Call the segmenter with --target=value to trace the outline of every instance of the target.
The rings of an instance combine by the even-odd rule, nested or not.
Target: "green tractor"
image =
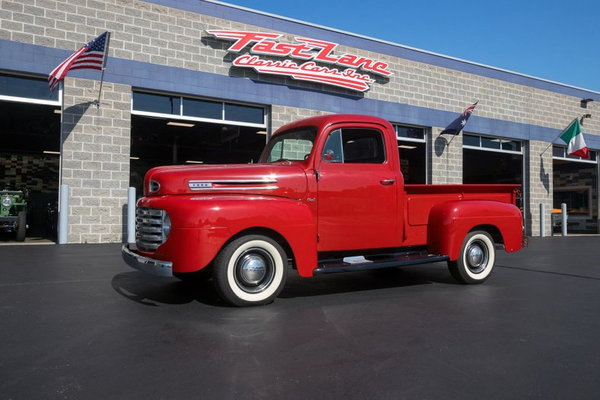
[[[16,236],[16,241],[21,242],[25,240],[27,224],[26,220],[27,206],[27,195],[26,191],[20,190],[6,190],[0,190],[0,232],[15,232]]]

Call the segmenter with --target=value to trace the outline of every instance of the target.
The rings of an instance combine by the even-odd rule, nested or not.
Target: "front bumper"
[[[125,262],[132,267],[146,273],[163,277],[173,277],[172,267],[173,263],[168,261],[156,260],[136,253],[134,250],[130,249],[129,244],[124,244],[122,247],[122,256]]]

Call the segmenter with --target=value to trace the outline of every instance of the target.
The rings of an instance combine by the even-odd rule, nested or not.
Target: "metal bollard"
[[[69,228],[68,224],[69,208],[69,186],[65,184],[60,185],[59,199],[60,207],[59,211],[58,230],[58,244],[66,244],[68,240],[68,232]]]
[[[545,237],[545,218],[546,212],[545,205],[544,203],[540,203],[540,237]]]
[[[562,230],[562,236],[567,236],[567,220],[568,222],[567,208],[566,203],[561,203],[561,210]]]
[[[129,187],[128,190],[127,216],[127,243],[135,243],[136,239],[135,234],[135,229],[136,207],[136,187]]]

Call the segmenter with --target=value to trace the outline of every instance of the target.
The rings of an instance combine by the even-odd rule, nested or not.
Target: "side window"
[[[323,150],[322,158],[325,162],[338,163],[381,163],[385,162],[385,150],[382,133],[379,130],[359,128],[346,128],[333,131],[329,136]]]

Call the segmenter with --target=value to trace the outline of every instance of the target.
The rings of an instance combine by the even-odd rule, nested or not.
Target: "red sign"
[[[207,33],[221,39],[234,40],[228,51],[238,53],[248,47],[250,54],[240,55],[233,61],[233,65],[240,67],[251,68],[260,73],[289,76],[298,80],[316,82],[364,92],[369,90],[371,84],[376,81],[368,74],[374,74],[389,78],[392,74],[387,63],[352,54],[335,55],[334,51],[339,45],[335,43],[300,37],[295,37],[296,43],[278,42],[282,34],[242,31],[208,30]],[[262,55],[285,58],[275,61],[261,57]],[[319,65],[320,63],[329,64],[328,66]],[[302,59],[302,63],[293,61]]]

